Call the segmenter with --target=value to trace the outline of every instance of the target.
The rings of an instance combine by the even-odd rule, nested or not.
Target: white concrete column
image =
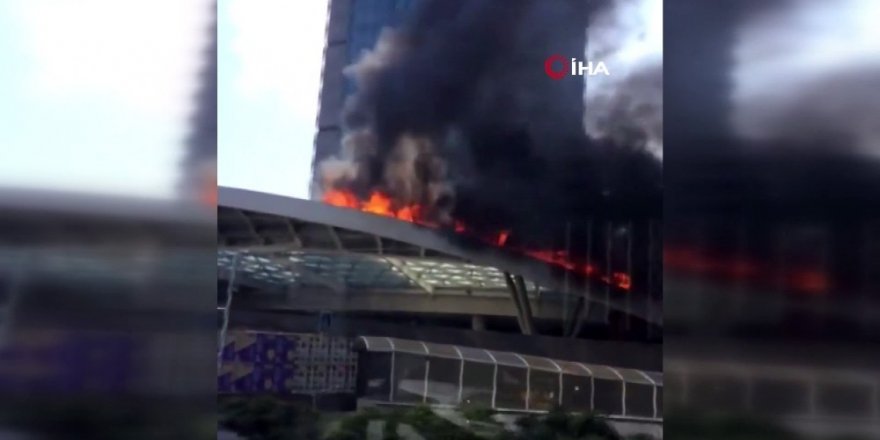
[[[485,316],[481,315],[472,315],[471,324],[472,322],[472,330],[477,331],[486,331],[486,323]]]

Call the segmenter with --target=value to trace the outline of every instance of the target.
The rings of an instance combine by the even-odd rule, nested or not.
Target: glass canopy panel
[[[501,365],[524,368],[528,368],[528,365],[523,358],[523,357],[513,353],[505,352],[492,352],[492,354],[495,358],[497,363]]]
[[[524,355],[522,355],[523,360],[524,359],[531,369],[544,371],[556,373],[560,372],[561,368],[558,364],[551,360],[546,358]]]
[[[416,354],[423,355],[428,355],[429,351],[427,347],[427,344],[419,341],[415,341],[402,339],[394,339],[395,350],[399,352],[403,352]]]
[[[649,385],[653,385],[650,378],[646,377],[646,375],[639,371],[631,369],[620,368],[616,368],[616,370],[623,378],[627,382],[631,383]]]
[[[563,373],[567,375],[578,376],[589,376],[586,370],[579,364],[574,362],[562,361],[555,361],[561,368]]]
[[[583,364],[590,372],[591,375],[596,378],[611,381],[621,381],[621,376],[614,372],[616,370],[606,366],[591,364]]]
[[[434,357],[447,358],[459,360],[463,357],[458,347],[452,345],[442,344],[426,343],[430,357]]]
[[[461,351],[462,355],[466,361],[473,362],[483,363],[494,364],[495,362],[487,350],[480,349],[468,347],[460,347],[456,347]]]
[[[394,345],[393,341],[389,338],[381,337],[361,336],[360,339],[364,344],[365,348],[369,351],[393,351]]]

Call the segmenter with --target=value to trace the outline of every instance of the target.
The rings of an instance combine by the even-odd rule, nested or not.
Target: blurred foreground
[[[880,225],[876,209],[880,200],[880,121],[877,117],[880,53],[875,30],[863,18],[876,15],[877,2],[747,1],[702,2],[689,0],[666,3],[667,61],[665,75],[666,117],[665,229],[665,320],[666,434],[673,438],[836,438],[877,438],[880,434],[880,358],[876,349],[880,328],[880,295]],[[748,434],[755,420],[764,420],[765,431]]]
[[[210,50],[212,2],[208,0],[136,2],[97,1],[73,2],[33,1],[0,1],[0,53],[3,59],[0,112],[5,123],[0,131],[0,375],[0,439],[83,438],[213,438],[215,434],[215,327],[213,295],[215,283],[214,212],[216,137],[216,74],[211,65],[214,50]]]
[[[214,279],[213,260],[213,216],[203,208],[182,202],[110,198],[84,194],[0,191],[0,299],[4,318],[0,325],[0,415],[0,422],[6,431],[29,433],[37,438],[210,438],[214,431],[214,316],[210,294]]]

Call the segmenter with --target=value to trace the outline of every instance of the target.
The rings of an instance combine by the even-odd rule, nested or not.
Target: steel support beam
[[[341,240],[335,227],[327,224],[327,229],[334,244],[337,249],[344,252],[345,248]]]
[[[532,310],[524,277],[520,275],[516,275],[514,279],[523,309],[524,317],[530,331],[530,334],[535,334],[535,328]]]
[[[217,356],[217,364],[219,369],[222,363],[222,354],[225,343],[227,330],[228,330],[230,309],[232,302],[237,271],[240,255],[237,254],[233,256],[232,264],[229,271],[230,273],[228,280],[225,303],[222,309],[223,317],[222,323],[219,336],[219,344]]]
[[[517,311],[517,318],[522,333],[526,335],[530,335],[534,334],[534,328],[530,304],[529,306],[527,295],[525,295],[520,291],[519,284],[510,273],[504,272],[505,281],[509,289]]]
[[[247,226],[248,230],[259,243],[264,243],[263,239],[257,230],[250,217],[241,210],[237,210],[238,215],[244,222]]]
[[[504,278],[506,283],[516,310],[516,315],[519,326],[523,334],[530,334],[524,318],[524,314],[518,295],[516,286],[511,275],[504,271]]]
[[[285,224],[287,227],[289,233],[290,233],[293,244],[298,248],[303,248],[304,246],[302,240],[293,223],[292,219],[286,219]]]
[[[570,336],[575,337],[580,334],[585,320],[586,320],[589,315],[592,306],[592,302],[588,298],[584,298],[583,305],[579,313],[571,333]]]
[[[578,297],[571,311],[571,316],[566,320],[564,330],[564,336],[573,337],[579,332],[581,326],[584,308],[585,308],[585,297]]]

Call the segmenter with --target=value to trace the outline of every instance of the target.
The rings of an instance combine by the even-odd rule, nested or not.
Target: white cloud
[[[219,75],[221,84],[219,110],[218,181],[222,185],[303,198],[308,197],[321,78],[327,19],[327,0],[223,0],[219,9],[221,27]]]
[[[191,108],[195,77],[205,58],[199,55],[206,42],[210,0],[160,0],[138,1],[102,0],[28,0],[19,4],[26,48],[34,61],[33,92],[48,98],[88,97],[102,96],[128,109],[171,122],[183,122]]]
[[[0,165],[0,185],[71,189],[164,197],[173,197],[184,140],[193,108],[198,72],[204,62],[203,50],[207,42],[211,0],[159,0],[139,1],[117,0],[27,0],[11,2],[5,5],[13,26],[5,30],[19,50],[3,55],[4,62],[20,73],[5,84],[4,100],[0,104],[0,113],[18,122],[0,135],[4,148],[4,160]]]
[[[311,124],[315,121],[326,25],[327,2],[315,0],[302,1],[294,0],[229,0],[229,15],[234,28],[232,45],[241,67],[237,83],[245,98],[256,98],[264,96],[275,96],[298,118],[308,119]]]

